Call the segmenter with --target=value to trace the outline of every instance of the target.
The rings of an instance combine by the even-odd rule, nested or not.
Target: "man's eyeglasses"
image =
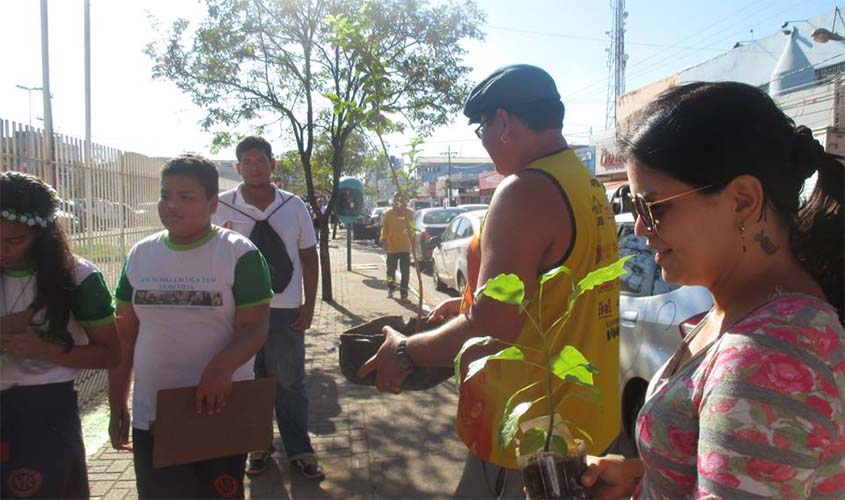
[[[482,139],[483,137],[483,130],[486,123],[486,121],[482,121],[474,131],[474,132],[478,139]]]
[[[640,193],[636,194],[630,193],[629,195],[634,216],[641,218],[647,231],[651,232],[655,232],[656,228],[660,221],[655,219],[652,211],[652,207],[681,197],[713,187],[713,185],[707,185],[659,200],[650,202]]]

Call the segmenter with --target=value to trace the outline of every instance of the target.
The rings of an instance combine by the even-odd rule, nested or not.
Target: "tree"
[[[327,231],[329,213],[333,210],[338,181],[344,170],[348,142],[354,130],[378,126],[383,130],[401,130],[403,121],[412,123],[421,134],[447,122],[461,105],[468,88],[465,78],[470,69],[461,64],[466,51],[461,45],[462,40],[483,38],[478,26],[484,17],[472,0],[457,3],[452,1],[433,6],[419,0],[207,0],[207,16],[193,32],[185,19],[177,20],[163,40],[149,45],[147,51],[155,61],[153,76],[170,80],[208,112],[201,126],[216,132],[214,146],[229,146],[234,136],[232,129],[249,122],[261,133],[266,125],[257,122],[270,119],[288,124],[304,174],[308,198],[317,214],[313,165],[318,137],[324,137],[328,146],[331,175],[331,193],[325,215],[319,215],[322,288],[323,300],[332,301],[330,265]],[[387,121],[388,116],[401,117],[396,123]]]

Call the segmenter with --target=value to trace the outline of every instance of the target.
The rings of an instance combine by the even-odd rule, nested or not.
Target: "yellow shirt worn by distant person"
[[[408,231],[409,224],[413,222],[413,211],[407,208],[401,208],[393,207],[385,212],[383,219],[383,224],[381,232],[381,239],[386,243],[387,249],[387,253],[401,253],[410,252],[411,246],[411,237]]]
[[[615,280],[583,295],[577,303],[552,352],[557,353],[566,345],[575,346],[600,372],[593,377],[601,397],[598,403],[577,397],[569,398],[557,407],[556,411],[568,421],[575,437],[580,437],[575,430],[576,426],[588,433],[593,441],[585,440],[589,454],[599,454],[608,447],[620,431],[621,407],[618,385],[619,363],[619,281]],[[590,173],[570,149],[534,161],[530,168],[545,173],[560,187],[560,194],[569,207],[574,221],[571,247],[559,262],[548,269],[564,264],[580,279],[593,270],[613,263],[617,260],[618,248],[614,217],[607,202],[604,187]],[[495,360],[487,362],[483,370],[461,385],[457,419],[458,433],[465,444],[479,459],[516,470],[515,441],[504,451],[497,446],[497,435],[507,400],[518,390],[536,381],[546,381],[545,371],[522,362]],[[544,285],[542,300],[542,328],[547,329],[564,312],[571,289],[571,282],[567,275],[561,274]],[[538,346],[542,343],[532,321],[526,319],[516,340],[515,345]],[[524,422],[548,414],[548,403],[543,402],[534,405],[520,420]],[[522,394],[519,401],[535,401],[545,395],[546,385],[542,383]],[[526,361],[543,366],[545,361],[542,351],[523,349]],[[527,310],[533,318],[538,318],[539,297],[534,297]],[[580,389],[570,384],[558,384],[557,395]]]

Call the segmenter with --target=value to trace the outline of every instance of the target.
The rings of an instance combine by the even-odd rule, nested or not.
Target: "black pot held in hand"
[[[382,330],[383,326],[389,326],[405,335],[413,335],[416,331],[417,318],[413,318],[406,322],[401,316],[385,316],[353,328],[342,333],[340,337],[339,360],[341,371],[345,378],[351,382],[362,385],[375,385],[375,372],[362,379],[357,377],[357,372],[365,362],[375,355],[384,340]],[[450,378],[455,373],[450,367],[441,368],[417,368],[405,379],[402,385],[402,390],[424,390],[435,386]],[[419,331],[424,331],[437,325],[429,323],[425,317]]]

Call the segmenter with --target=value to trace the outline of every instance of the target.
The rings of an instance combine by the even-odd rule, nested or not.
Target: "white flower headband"
[[[27,212],[25,213],[18,213],[12,209],[3,209],[0,213],[0,217],[9,221],[23,223],[30,227],[36,226],[36,225],[42,228],[46,228],[48,221],[52,221],[56,219],[58,213],[54,212],[45,218],[38,215]]]
[[[48,184],[42,182],[42,185],[48,192],[53,202],[48,214],[44,216],[31,212],[19,212],[12,208],[7,208],[0,210],[0,218],[15,222],[25,224],[30,227],[38,226],[42,228],[46,228],[48,222],[54,221],[57,217],[61,199],[55,189]],[[20,181],[22,179],[29,180],[30,176],[16,172],[5,172],[3,175],[8,178]]]

